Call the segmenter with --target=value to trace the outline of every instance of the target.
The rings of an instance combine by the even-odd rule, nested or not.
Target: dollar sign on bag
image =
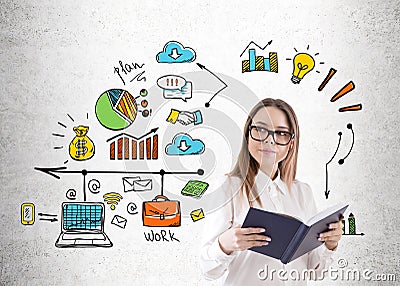
[[[81,126],[74,127],[73,129],[76,134],[74,138],[71,142],[69,148],[69,152],[72,159],[79,161],[87,160],[94,156],[94,152],[95,150],[94,145],[90,138],[86,135],[88,133],[89,127],[80,125]]]
[[[82,140],[78,140],[75,145],[76,149],[77,149],[76,152],[76,156],[82,155],[83,156],[87,153],[88,149],[88,148],[84,145],[88,142],[83,139]]]

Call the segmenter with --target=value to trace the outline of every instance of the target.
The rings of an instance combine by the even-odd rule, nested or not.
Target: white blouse
[[[306,285],[308,281],[302,278],[306,269],[315,269],[315,277],[321,277],[321,271],[329,266],[334,260],[333,256],[334,252],[328,249],[323,245],[285,265],[281,261],[249,250],[241,251],[236,251],[229,255],[225,254],[219,247],[218,236],[234,225],[242,224],[250,206],[246,196],[240,193],[241,180],[236,177],[224,177],[223,185],[215,192],[223,192],[226,196],[227,203],[205,217],[205,222],[203,234],[203,242],[200,257],[200,264],[202,272],[206,279],[214,280],[225,275],[226,277],[224,285]],[[294,181],[290,192],[280,177],[280,173],[273,181],[266,175],[260,171],[254,180],[262,203],[262,209],[269,211],[285,214],[298,218],[304,222],[316,214],[317,210],[312,191],[309,185],[298,181]],[[255,200],[253,206],[257,208],[261,208]]]

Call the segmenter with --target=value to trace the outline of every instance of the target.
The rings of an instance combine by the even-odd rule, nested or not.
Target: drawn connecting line
[[[162,169],[159,171],[115,171],[107,170],[109,171],[103,170],[88,170],[84,169],[80,170],[67,170],[67,167],[51,167],[47,168],[43,167],[34,167],[35,170],[43,172],[57,179],[61,179],[59,174],[83,174],[83,189],[84,201],[86,201],[86,176],[89,174],[154,174],[161,175],[161,195],[163,195],[163,187],[164,175],[177,174],[196,174],[200,176],[204,174],[204,170],[199,168],[196,172],[182,171],[166,171]]]
[[[336,155],[338,151],[340,144],[341,140],[342,132],[340,132],[338,133],[339,137],[338,144],[334,154],[331,158],[326,164],[325,172],[326,176],[325,194],[327,200],[330,192],[330,190],[328,190],[328,166],[332,161]]]
[[[352,134],[352,143],[349,151],[346,156],[338,161],[339,164],[342,165],[344,164],[344,160],[349,156],[352,150],[354,145],[355,137],[354,130],[352,128],[352,124],[348,123],[350,124],[347,124],[347,128],[351,130]]]
[[[338,144],[333,156],[331,158],[326,164],[325,168],[326,182],[325,187],[325,191],[324,193],[327,200],[330,192],[330,190],[328,190],[328,176],[329,178],[328,171],[328,166],[332,161],[336,155],[338,151],[341,141],[342,132],[340,132],[338,133],[339,137]],[[354,130],[352,129],[352,125],[350,122],[348,125],[347,123],[347,128],[351,130],[352,134],[352,143],[349,151],[346,155],[346,156],[338,160],[338,164],[343,166],[345,159],[347,159],[350,154],[352,150],[354,145],[355,137]]]
[[[38,213],[38,216],[40,216],[39,220],[44,221],[54,222],[58,221],[57,216],[57,215],[50,214],[44,213]]]
[[[205,103],[205,107],[207,108],[210,107],[210,103],[214,98],[217,95],[223,90],[228,87],[228,86],[225,82],[212,72],[203,65],[198,63],[196,64],[202,69],[204,69],[210,73],[215,77],[221,82],[222,82],[224,86],[215,93],[208,102]]]

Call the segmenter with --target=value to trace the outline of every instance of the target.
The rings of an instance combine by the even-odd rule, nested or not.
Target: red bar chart
[[[109,143],[109,152],[110,160],[154,160],[158,159],[158,134],[152,134],[144,136],[138,138],[129,134],[122,133],[107,140]]]

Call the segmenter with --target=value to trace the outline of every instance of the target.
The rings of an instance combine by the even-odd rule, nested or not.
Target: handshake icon
[[[178,122],[183,125],[188,125],[193,123],[195,125],[201,124],[203,122],[202,119],[202,115],[200,111],[201,110],[198,110],[194,112],[184,111],[180,111],[173,109],[171,109],[171,111],[167,121],[173,123],[174,125],[177,121]]]
[[[143,179],[143,180],[139,177],[124,177],[122,178],[124,187],[124,192],[137,191],[145,191],[152,190],[152,180],[150,179]]]

